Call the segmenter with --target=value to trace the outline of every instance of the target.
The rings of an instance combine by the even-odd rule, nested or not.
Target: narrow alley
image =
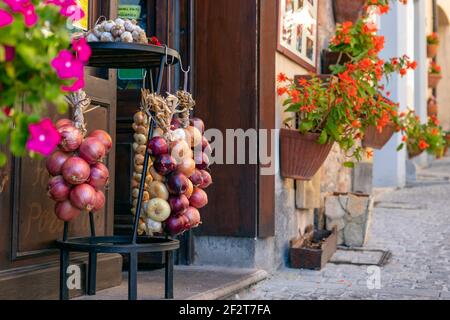
[[[450,299],[450,158],[434,161],[431,167],[419,172],[418,181],[401,190],[382,190],[377,198],[371,237],[367,248],[388,250],[393,254],[386,265],[381,268],[381,288],[370,290],[367,284],[369,275],[367,266],[343,265],[328,264],[326,268],[320,272],[303,270],[287,269],[278,272],[271,278],[236,296],[237,299],[391,299],[409,300],[414,299]]]

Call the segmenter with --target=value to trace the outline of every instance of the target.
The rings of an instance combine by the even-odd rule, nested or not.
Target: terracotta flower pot
[[[281,168],[281,176],[284,178],[289,178],[297,180],[311,180],[321,167],[327,158],[334,144],[327,144],[323,145],[318,143],[319,135],[310,133],[304,134],[299,133],[297,130],[281,129],[280,134]]]
[[[437,54],[439,46],[440,45],[435,44],[433,45],[427,45],[427,57],[430,58],[434,58]]]
[[[435,74],[429,73],[428,77],[429,87],[430,88],[437,88],[438,85],[442,78],[442,75],[438,74]]]
[[[322,53],[322,73],[325,74],[332,74],[330,67],[337,64],[338,62],[342,65],[351,61],[350,57],[346,54],[342,54],[340,61],[339,60],[340,53],[338,52],[332,52],[328,50],[323,50]]]
[[[353,1],[345,0],[333,0],[333,5],[335,20],[336,23],[342,23],[348,21],[355,23],[362,16],[365,5],[366,7],[367,0],[351,0]]]
[[[386,125],[381,133],[378,130],[376,126],[370,126],[366,129],[365,136],[362,142],[364,148],[372,148],[377,150],[381,150],[389,141],[392,137],[395,132],[395,126],[392,122],[391,124]]]
[[[438,107],[437,103],[431,100],[428,102],[427,109],[427,113],[428,117],[433,116],[437,116],[438,114]]]

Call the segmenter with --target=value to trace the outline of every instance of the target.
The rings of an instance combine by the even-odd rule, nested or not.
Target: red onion
[[[169,148],[168,144],[164,138],[160,137],[153,137],[149,142],[149,154],[156,157],[164,154],[168,154],[169,150]]]
[[[60,132],[61,138],[60,149],[67,152],[72,152],[77,150],[80,146],[83,141],[83,136],[80,130],[73,126],[67,125],[58,129],[59,134]]]
[[[90,168],[88,163],[84,160],[78,157],[70,157],[64,164],[62,168],[62,174],[65,180],[70,184],[75,185],[79,185],[85,183],[88,179],[90,175]]]
[[[183,215],[179,215],[181,216],[172,216],[165,222],[165,226],[166,230],[170,235],[174,236],[182,233],[189,229],[189,225],[190,223],[189,219],[185,216]]]
[[[198,227],[201,223],[201,217],[199,212],[196,208],[192,207],[189,207],[186,211],[184,215],[185,216],[188,218],[189,222],[189,228],[194,228]]]
[[[197,169],[204,170],[208,168],[209,166],[210,161],[208,157],[205,153],[196,153],[195,156],[195,160]]]
[[[79,151],[79,156],[83,159],[90,164],[94,164],[101,161],[105,156],[106,155],[106,151],[105,147],[99,139],[91,137],[86,139],[85,139],[81,145]]]
[[[180,195],[182,196],[172,196],[169,198],[169,202],[171,209],[172,214],[175,215],[179,215],[184,213],[189,206],[189,201],[187,197],[184,195]]]
[[[72,120],[66,119],[61,119],[57,121],[55,125],[56,128],[59,129],[66,126],[74,126],[74,122]]]
[[[191,206],[195,208],[200,209],[204,207],[208,204],[208,198],[206,192],[199,188],[194,188],[194,192],[193,193],[189,199],[190,203]]]
[[[171,122],[171,130],[175,130],[181,128],[182,126],[180,119],[176,118],[173,118]]]
[[[158,173],[164,176],[171,173],[171,172],[175,171],[176,167],[176,163],[175,159],[171,156],[167,154],[166,154],[159,156],[154,163],[154,167]]]
[[[183,194],[187,191],[188,187],[188,179],[184,174],[178,173],[173,173],[168,177],[167,186],[168,189],[171,194],[175,195],[179,195]]]
[[[82,184],[75,187],[70,193],[70,200],[73,205],[77,208],[83,211],[91,211],[95,208],[97,203],[96,190],[91,186],[87,184]]]
[[[202,141],[202,151],[208,155],[210,155],[212,154],[212,150],[210,145],[209,142],[205,136],[203,136]]]
[[[191,175],[189,179],[190,179],[194,186],[197,187],[203,184],[203,176],[201,170],[196,169],[194,173],[194,174]]]
[[[205,189],[209,187],[212,183],[212,178],[209,172],[204,170],[201,170],[201,171],[203,182],[199,187],[202,189]]]
[[[68,200],[71,187],[67,184],[62,176],[55,176],[50,179],[47,187],[48,195],[50,198],[57,202],[61,202],[67,200]]]
[[[103,209],[105,205],[106,201],[106,199],[104,193],[101,191],[97,191],[96,194],[96,199],[94,208],[92,210],[93,212],[97,212]]]
[[[108,133],[103,130],[94,130],[88,137],[97,138],[104,146],[107,154],[110,151],[113,145],[113,142],[111,137]]]
[[[63,164],[72,156],[70,154],[62,152],[63,151],[55,151],[46,161],[46,167],[51,176],[57,176],[61,174]]]
[[[198,129],[201,133],[203,135],[205,131],[205,125],[203,121],[199,118],[191,118],[190,120],[190,124],[194,127]]]
[[[101,189],[105,187],[108,184],[109,180],[109,171],[107,167],[102,163],[97,163],[90,167],[90,176],[88,182],[91,186],[97,189]]]
[[[74,219],[80,215],[81,211],[77,208],[72,205],[70,201],[67,200],[63,202],[56,203],[55,208],[55,213],[58,218],[63,221],[68,222]]]

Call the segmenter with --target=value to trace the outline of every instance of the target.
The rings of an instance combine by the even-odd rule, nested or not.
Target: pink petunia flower
[[[85,38],[81,38],[78,40],[73,40],[72,43],[72,47],[75,52],[76,52],[78,59],[85,63],[87,63],[88,62],[91,55],[92,51]]]
[[[7,117],[10,117],[12,114],[13,109],[10,107],[4,107],[3,106],[2,111]]]
[[[31,27],[35,25],[37,23],[38,19],[38,17],[35,11],[35,7],[31,4],[23,6],[23,10],[22,13],[24,17],[25,24],[27,27]]]
[[[14,13],[22,13],[25,6],[31,4],[30,1],[31,0],[3,0],[11,9]]]
[[[60,14],[69,18],[70,20],[75,21],[81,20],[85,15],[84,11],[82,9],[77,3],[75,0],[47,0],[46,3],[48,4],[52,4],[60,7]]]
[[[36,124],[30,124],[29,127],[30,137],[26,145],[26,147],[28,150],[36,152],[45,156],[49,156],[55,149],[61,141],[61,137],[59,133],[55,127],[50,119],[43,119],[42,121]]]
[[[60,88],[64,91],[69,92],[75,92],[83,88],[84,88],[85,84],[84,78],[85,77],[81,76],[70,86],[63,86]]]
[[[13,23],[14,19],[12,15],[7,11],[2,9],[0,9],[0,28],[7,26]]]
[[[67,50],[62,50],[57,57],[52,60],[51,65],[56,71],[59,78],[62,79],[78,78],[83,75],[83,65],[80,60],[76,59],[73,55],[71,51]]]
[[[5,45],[4,47],[5,49],[5,60],[8,61],[12,61],[15,57],[15,47],[13,47]]]

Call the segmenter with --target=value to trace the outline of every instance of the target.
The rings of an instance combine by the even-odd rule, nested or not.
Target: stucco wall
[[[284,251],[285,263],[286,261],[289,240],[298,234],[299,229],[302,233],[306,226],[314,223],[314,213],[312,209],[300,208],[303,206],[296,201],[296,192],[299,192],[301,182],[296,183],[290,179],[283,179],[278,175],[276,179],[276,246],[280,253]],[[342,153],[336,145],[319,173],[320,179],[320,184],[315,188],[314,193],[319,196],[324,193],[337,191],[342,192],[347,192],[351,190],[351,182],[352,170],[342,167],[342,163],[349,160]],[[328,42],[335,30],[335,26],[332,7],[331,0],[321,0],[319,14],[319,38],[318,43],[319,49],[319,53],[328,46]],[[276,64],[277,74],[282,72],[291,77],[296,75],[307,74],[306,70],[283,55],[277,52],[276,59]],[[288,117],[283,111],[282,102],[283,99],[278,98],[276,107],[277,109],[277,127],[282,128],[284,119]],[[307,202],[311,199],[307,199],[299,202]],[[297,195],[297,199],[301,199],[301,195]],[[319,71],[320,69],[320,57],[319,59]]]
[[[450,1],[446,0],[437,1],[440,9],[439,12],[439,25],[438,34],[440,41],[440,45],[437,57],[437,61],[442,67],[442,74],[443,78],[440,83],[437,89],[437,97],[439,108],[439,118],[445,131],[450,131],[450,57],[448,53],[450,50],[450,25],[448,25],[450,13]]]

